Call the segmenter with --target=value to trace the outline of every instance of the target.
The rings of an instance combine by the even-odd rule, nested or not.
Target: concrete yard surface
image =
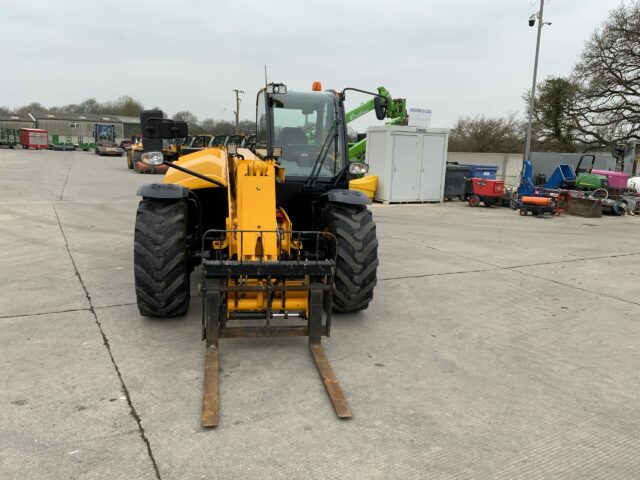
[[[196,292],[198,270],[194,271],[191,310],[185,318],[149,319],[138,315],[133,282],[133,237],[138,185],[161,180],[161,176],[139,175],[127,169],[124,157],[106,158],[83,152],[0,150],[0,476],[4,479],[370,479],[510,479],[640,479],[640,217],[522,217],[507,208],[470,208],[460,202],[425,205],[373,205],[379,241],[380,266],[373,304],[360,314],[334,316],[331,338],[324,339],[325,349],[355,414],[347,421],[337,420],[303,339],[221,340],[220,425],[214,429],[200,428],[204,349],[200,336],[200,300]]]

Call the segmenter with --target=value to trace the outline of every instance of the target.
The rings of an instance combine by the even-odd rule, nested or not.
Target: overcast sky
[[[385,85],[393,96],[407,98],[409,106],[433,109],[432,127],[450,127],[458,116],[481,114],[496,116],[523,111],[522,95],[531,83],[536,30],[527,26],[528,17],[539,8],[534,0],[344,0],[338,1],[274,0],[262,1],[232,0],[140,1],[0,0],[0,43],[3,47],[0,81],[0,105],[14,107],[37,101],[47,106],[77,103],[91,97],[104,102],[126,94],[140,100],[146,107],[158,106],[170,114],[186,108],[201,118],[233,119],[234,87],[245,91],[240,118],[254,118],[255,93],[264,83],[264,64],[268,67],[269,80],[286,83],[291,90],[309,90],[313,80],[321,80],[324,88],[341,89],[348,86],[370,89]],[[547,0],[544,19],[553,23],[543,29],[539,77],[568,74],[590,33],[600,25],[619,0]],[[349,107],[367,98],[353,92],[347,98]],[[377,123],[372,113],[365,123]]]

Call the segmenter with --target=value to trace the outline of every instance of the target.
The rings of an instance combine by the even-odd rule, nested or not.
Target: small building
[[[447,159],[448,131],[441,129],[386,125],[369,127],[367,131],[366,160],[369,165],[369,174],[379,176],[378,187],[375,193],[375,200],[387,203],[422,202],[441,202],[443,198]]]
[[[70,114],[41,112],[31,112],[25,115],[11,114],[0,114],[0,128],[18,129],[23,128],[36,128],[48,131],[48,140],[50,145],[74,145],[84,150],[91,150],[95,149],[94,132],[96,124],[109,124],[114,125],[116,134],[116,143],[129,138],[133,135],[139,135],[141,131],[139,117],[111,115],[107,114],[94,114],[74,113]]]
[[[116,137],[117,143],[125,138],[122,119],[115,115],[74,113],[70,114],[37,112],[31,113],[36,121],[37,128],[43,129],[49,131],[49,143],[53,145],[74,145],[84,150],[91,150],[95,148],[94,133],[95,125],[101,123],[114,125],[116,133]]]
[[[121,115],[117,117],[121,120],[123,125],[124,137],[125,139],[129,139],[133,136],[140,136],[141,134],[140,117],[124,116]]]

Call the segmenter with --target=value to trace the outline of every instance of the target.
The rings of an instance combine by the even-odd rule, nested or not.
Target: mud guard
[[[189,194],[189,189],[177,184],[145,184],[138,187],[137,195],[144,198],[167,199],[180,199],[187,198]]]
[[[320,197],[321,201],[326,201],[326,202],[350,205],[357,205],[365,206],[371,204],[371,201],[365,193],[357,190],[339,189],[335,189],[324,193]]]

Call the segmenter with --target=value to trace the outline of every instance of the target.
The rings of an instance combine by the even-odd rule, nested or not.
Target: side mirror
[[[154,118],[149,118],[147,121],[146,133],[147,132],[146,138],[166,139],[181,138],[188,136],[188,128],[186,123],[182,121],[175,121],[156,117]]]
[[[160,128],[161,137],[165,139],[183,138],[188,136],[188,127],[186,122],[180,121],[164,120],[161,125]]]
[[[163,119],[163,112],[160,110],[143,110],[140,115],[140,119],[142,134],[142,138],[156,139],[161,138],[159,130],[157,129],[157,125],[153,125],[149,122],[153,119]]]
[[[375,96],[374,99],[374,107],[376,116],[378,120],[384,120],[386,117],[387,111],[386,102],[383,98],[379,96]]]

